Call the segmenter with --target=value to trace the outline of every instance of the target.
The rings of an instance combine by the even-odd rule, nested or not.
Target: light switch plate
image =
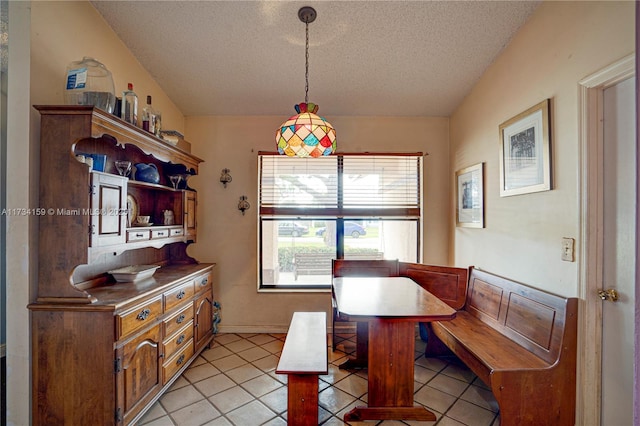
[[[573,262],[574,260],[574,240],[573,238],[563,237],[562,240],[562,260],[564,261]]]

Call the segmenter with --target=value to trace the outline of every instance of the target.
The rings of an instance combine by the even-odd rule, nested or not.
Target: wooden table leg
[[[414,377],[415,322],[376,319],[369,322],[368,394],[368,406],[359,406],[344,415],[345,422],[350,421],[381,419],[399,419],[432,421],[436,420],[435,414],[420,406],[415,406],[413,401]]]
[[[368,358],[369,325],[367,321],[356,322],[357,331],[356,336],[356,354],[355,358],[351,358],[339,365],[339,369],[354,369],[367,368]]]

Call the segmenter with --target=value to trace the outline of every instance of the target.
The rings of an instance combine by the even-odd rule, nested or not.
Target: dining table
[[[332,292],[338,315],[346,320],[368,325],[368,340],[367,351],[366,366],[368,370],[368,398],[366,406],[357,406],[344,415],[344,421],[385,420],[391,419],[404,420],[436,421],[435,414],[422,406],[414,404],[414,375],[416,323],[421,322],[452,320],[455,316],[456,311],[408,277],[332,277]]]

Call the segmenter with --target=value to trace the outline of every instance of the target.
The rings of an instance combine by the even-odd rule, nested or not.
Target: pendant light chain
[[[323,117],[316,115],[319,108],[317,104],[309,103],[308,95],[309,89],[309,24],[314,22],[317,15],[315,9],[309,6],[298,9],[298,19],[305,24],[305,101],[295,105],[295,110],[297,114],[291,117],[280,125],[276,132],[275,139],[279,154],[300,157],[320,157],[332,154],[336,151],[336,132],[332,125]]]
[[[309,72],[309,24],[308,20],[305,21],[306,29],[306,33],[305,56],[305,103],[308,103],[309,79],[308,80]]]

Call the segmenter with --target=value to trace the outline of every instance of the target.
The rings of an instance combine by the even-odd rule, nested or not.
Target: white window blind
[[[415,217],[420,216],[421,167],[422,153],[414,154],[343,154],[318,158],[300,158],[263,154],[259,156],[260,170],[259,202],[262,215],[367,216],[392,216]]]

